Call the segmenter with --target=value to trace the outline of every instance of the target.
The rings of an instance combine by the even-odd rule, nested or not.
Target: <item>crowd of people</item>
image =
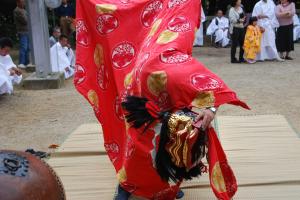
[[[63,72],[65,77],[65,79],[67,79],[73,76],[75,71],[74,69],[75,67],[75,55],[69,43],[69,40],[67,35],[61,34],[60,28],[59,27],[55,27],[52,35],[49,39],[50,51],[50,58],[51,62],[52,72]]]
[[[228,13],[228,17],[225,17],[222,10],[218,10],[216,16],[211,22],[206,30],[206,34],[214,38],[215,47],[227,47],[231,46],[231,63],[244,63],[242,62],[254,63],[257,61],[274,60],[282,61],[294,59],[290,56],[290,52],[294,50],[294,43],[300,39],[300,25],[299,18],[296,13],[295,4],[289,0],[279,0],[277,7],[273,0],[261,0],[256,3],[252,12],[253,13],[246,13],[243,7],[241,0],[233,0]],[[239,46],[240,48],[238,59],[236,57],[236,51]],[[201,38],[201,34],[197,33],[195,42],[199,38]],[[202,42],[198,42],[195,46],[203,44],[203,39]]]
[[[14,64],[9,51],[13,48],[13,42],[9,37],[0,38],[0,95],[5,94],[11,94],[13,91],[13,85],[18,84],[22,81],[22,69],[26,69],[27,66],[30,65],[30,45],[28,27],[28,15],[25,6],[25,0],[16,0],[17,6],[13,12],[14,20],[16,27],[19,40],[19,65]],[[67,0],[63,0],[61,6],[55,10],[55,12],[59,18],[60,23],[60,27],[54,27],[50,39],[49,37],[50,56],[52,72],[59,72],[64,73],[66,80],[74,75],[75,55],[69,42],[69,37],[75,31],[73,24],[75,15],[74,8]]]

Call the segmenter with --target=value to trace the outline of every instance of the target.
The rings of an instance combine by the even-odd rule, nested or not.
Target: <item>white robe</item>
[[[299,17],[295,14],[293,17],[294,32],[294,36],[293,40],[296,41],[299,39],[300,39],[300,22]]]
[[[74,74],[74,69],[75,68],[71,67],[75,65],[75,61],[74,54],[72,50],[67,48],[68,47],[62,47],[60,43],[58,41],[56,44],[51,47],[50,51],[51,63],[52,71],[55,72],[63,72],[65,76],[65,79],[67,79],[73,76]],[[69,70],[68,72],[66,69],[67,67]]]
[[[0,63],[0,95],[3,94],[11,94],[13,90],[13,85],[11,80],[9,76],[9,74],[5,67]]]
[[[203,46],[204,42],[203,27],[203,22],[205,22],[206,18],[205,14],[201,5],[201,23],[200,27],[197,31],[195,35],[194,46]]]
[[[72,67],[75,67],[75,61],[76,63],[75,56],[75,55],[72,49],[70,47],[67,51],[67,55],[70,61]]]
[[[55,37],[53,36],[52,35],[49,39],[49,44],[50,48],[57,43],[57,41]]]
[[[267,0],[267,4],[261,0],[260,1],[256,3],[254,8],[253,11],[252,16],[266,15],[269,18],[259,19],[257,24],[265,29],[265,31],[262,36],[261,43],[261,51],[257,56],[257,60],[262,60],[260,61],[266,60],[279,59],[279,55],[277,51],[275,40],[275,28],[279,27],[279,24],[275,14],[275,9],[276,7],[273,1],[274,0]]]
[[[20,84],[20,83],[22,80],[22,75],[15,75],[11,76],[9,71],[12,67],[16,67],[11,58],[9,55],[3,56],[0,55],[0,94],[11,94],[13,91],[13,85],[16,84]]]
[[[229,20],[225,17],[220,17],[222,18],[215,17],[210,24],[207,29],[207,35],[212,35],[216,37],[215,39],[215,43],[220,42],[221,42],[222,46],[223,47],[224,47],[228,45],[230,40],[228,37],[229,25]],[[216,22],[217,20],[218,24],[217,26]]]

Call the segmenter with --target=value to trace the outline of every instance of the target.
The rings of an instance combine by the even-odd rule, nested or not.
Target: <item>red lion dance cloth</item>
[[[77,57],[76,72],[74,82],[77,89],[92,105],[96,115],[103,128],[106,151],[116,171],[120,185],[126,190],[134,195],[154,200],[173,200],[178,190],[179,183],[172,183],[162,180],[155,168],[155,154],[159,141],[159,133],[154,124],[145,131],[131,127],[126,121],[121,104],[130,95],[147,98],[163,109],[168,109],[174,111],[189,107],[205,108],[214,106],[218,107],[223,104],[228,103],[248,108],[246,104],[240,101],[234,92],[227,87],[223,81],[191,56],[195,30],[199,26],[200,12],[200,0],[77,0],[77,9],[76,31],[77,35]],[[233,173],[228,164],[223,150],[213,129],[211,127],[208,132],[208,146],[210,182],[217,199],[231,199],[238,188]]]

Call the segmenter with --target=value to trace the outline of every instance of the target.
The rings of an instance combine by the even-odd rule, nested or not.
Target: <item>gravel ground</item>
[[[46,90],[38,91],[24,90],[20,87],[16,88],[14,94],[10,96],[0,96],[0,149],[12,149],[23,150],[27,148],[33,148],[45,151],[50,144],[61,144],[69,134],[81,124],[97,122],[91,108],[83,97],[77,93],[72,83],[72,80],[67,80],[64,88],[56,90]],[[294,128],[300,132],[300,88],[300,68],[299,64],[300,54],[300,45],[296,45],[296,51],[291,55],[297,60],[282,62],[271,62],[257,63],[252,65],[246,64],[229,64],[229,57],[230,49],[218,49],[207,47],[194,49],[194,54],[198,59],[214,72],[224,79],[227,84],[238,93],[239,97],[248,103],[253,110],[249,111],[226,105],[220,109],[219,115],[241,115],[264,114],[282,114],[289,120]]]

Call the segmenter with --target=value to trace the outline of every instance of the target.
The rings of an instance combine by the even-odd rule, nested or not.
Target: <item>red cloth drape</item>
[[[227,161],[226,155],[213,128],[210,128],[208,132],[208,136],[209,140],[208,145],[208,152],[209,174],[211,186],[211,187],[217,198],[221,200],[229,200],[233,197],[237,190],[237,182],[232,170]]]
[[[116,171],[118,180],[125,189],[137,195],[151,199],[173,199],[176,192],[176,187],[161,180],[154,168],[154,159],[159,140],[159,124],[155,125],[145,133],[130,127],[126,124],[120,104],[128,94],[146,97],[155,102],[162,108],[170,108],[174,110],[189,106],[195,106],[201,108],[212,106],[219,106],[225,103],[230,103],[248,108],[246,104],[240,101],[234,92],[228,88],[220,78],[212,73],[191,56],[194,33],[200,17],[200,1],[188,0],[77,0],[76,34],[77,38],[77,62],[74,83],[77,89],[92,105],[96,115],[103,128],[105,145],[106,150]]]

